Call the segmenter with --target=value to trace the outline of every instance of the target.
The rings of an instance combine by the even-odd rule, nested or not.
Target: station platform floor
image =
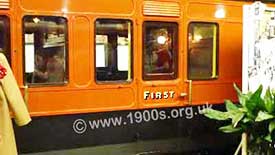
[[[97,146],[81,148],[62,150],[50,151],[46,152],[28,153],[18,154],[21,155],[233,155],[235,147],[229,146],[225,148],[218,143],[215,139],[212,144],[205,144],[204,142],[198,143],[190,143],[190,139],[175,138],[167,140],[167,139],[163,140],[139,141],[132,143],[119,144],[111,145]],[[196,150],[196,148],[206,148],[204,149]]]

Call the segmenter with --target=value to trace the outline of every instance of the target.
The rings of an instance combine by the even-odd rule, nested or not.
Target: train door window
[[[10,46],[10,27],[9,18],[6,16],[0,16],[0,52],[4,54],[7,58],[9,62],[10,63],[11,63]]]
[[[143,79],[148,80],[160,80],[165,79],[163,80],[175,79],[177,75],[177,63],[178,59],[177,55],[178,51],[178,27],[177,23],[163,22],[153,22],[144,22],[143,29]]]
[[[132,75],[132,45],[132,25],[131,21],[127,20],[107,19],[98,19],[95,23],[95,48],[96,54],[95,52],[96,70],[96,81],[119,81],[123,82],[127,81],[131,81]]]
[[[67,78],[68,72],[67,61],[68,57],[67,50],[68,52],[67,45],[68,43],[67,38],[67,21],[64,17],[42,16],[25,16],[23,19],[23,26],[24,30],[23,37],[24,55],[25,61],[25,74],[24,72],[25,82],[29,85],[50,85],[63,84],[67,83]]]
[[[201,80],[212,79],[217,78],[218,72],[217,64],[218,46],[218,25],[214,23],[203,23],[193,22],[189,24],[188,35],[188,78],[192,80]]]

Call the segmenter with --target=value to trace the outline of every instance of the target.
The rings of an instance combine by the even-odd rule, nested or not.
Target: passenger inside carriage
[[[154,66],[153,68],[153,72],[167,73],[171,72],[172,61],[172,57],[171,53],[166,45],[159,45],[159,47],[158,49],[153,51],[152,53],[153,55],[152,57]]]
[[[35,83],[54,83],[63,82],[64,80],[64,65],[63,60],[59,55],[58,53],[53,53],[55,54],[46,55],[36,54],[35,59],[35,69],[33,74],[33,78],[32,82]]]
[[[156,37],[156,41],[152,44],[152,58],[151,56],[152,62],[152,72],[155,73],[170,73],[172,68],[172,54],[170,49],[169,48],[171,47],[171,43],[169,38],[168,33],[166,29],[159,29],[155,37]]]
[[[47,82],[48,77],[48,73],[46,71],[46,62],[42,55],[38,54],[36,54],[35,57],[35,69],[32,76],[32,83],[42,83]]]
[[[144,65],[143,69],[144,75],[144,79],[149,79],[147,80],[156,79],[158,80],[163,79],[168,79],[175,78],[176,74],[175,70],[176,68],[177,63],[176,59],[177,51],[177,24],[165,22],[146,22],[144,26],[145,27],[144,36],[144,53],[143,57],[144,57],[143,61]]]
[[[67,34],[67,20],[62,17],[36,16],[24,16],[24,41],[25,71],[25,79],[27,84],[42,85],[50,85],[63,84],[67,82],[67,62],[67,47],[68,43]]]

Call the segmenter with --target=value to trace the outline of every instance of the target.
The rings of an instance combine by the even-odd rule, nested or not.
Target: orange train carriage
[[[29,110],[32,116],[37,116],[84,113],[123,110],[196,105],[208,103],[222,103],[225,98],[235,99],[235,94],[232,87],[232,82],[241,83],[242,15],[242,3],[229,1],[183,1],[177,0],[157,1],[127,0],[115,1],[65,1],[55,1],[51,3],[45,0],[39,1],[22,0],[18,1],[1,0],[0,6],[1,34],[0,47],[9,59],[19,84],[26,97]],[[159,53],[157,48],[162,48],[168,51],[167,55]],[[165,92],[174,92],[166,98]]]
[[[183,0],[85,0],[78,1],[74,0],[41,0],[37,1],[27,0],[0,0],[0,49],[8,58],[32,116],[40,116],[44,118],[55,115],[82,114],[117,111],[176,107],[195,106],[207,103],[212,104],[223,103],[224,99],[231,99],[236,101],[236,96],[232,86],[233,82],[241,85],[242,63],[242,6],[244,2],[235,1]]]

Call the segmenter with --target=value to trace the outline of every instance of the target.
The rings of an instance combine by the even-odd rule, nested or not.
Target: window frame
[[[134,72],[134,65],[133,67],[134,61],[134,50],[133,46],[134,42],[134,24],[133,20],[129,19],[117,18],[96,18],[94,21],[94,38],[93,36],[94,42],[94,76],[94,80],[96,84],[129,84],[133,82]],[[96,37],[97,33],[96,28],[96,22],[101,20],[110,21],[114,20],[118,22],[120,21],[129,22],[131,25],[130,34],[131,32],[130,40],[131,46],[131,53],[130,51],[131,57],[130,64],[128,64],[132,66],[130,67],[131,71],[130,80],[98,80],[97,77],[96,57]],[[115,64],[118,65],[118,64],[119,63]],[[117,50],[116,52],[118,53]]]
[[[146,20],[148,21],[143,21],[142,30],[142,79],[146,81],[163,80],[174,80],[178,78],[178,66],[179,58],[178,60],[179,50],[179,24],[178,22],[168,21],[162,21]],[[152,27],[155,25],[160,25],[160,24],[165,27],[168,27],[172,25],[173,30],[175,30],[173,33],[173,40],[174,40],[172,44],[173,50],[173,54],[172,58],[174,67],[173,70],[173,72],[169,73],[146,73],[145,69],[145,65],[146,49],[145,41],[146,43],[146,26],[148,26]]]
[[[220,27],[219,23],[215,22],[211,22],[197,21],[192,21],[188,23],[187,32],[187,63],[187,78],[188,80],[201,81],[215,80],[219,78],[219,54],[220,50],[219,49],[220,31]],[[189,75],[190,67],[190,63],[189,58],[190,60],[189,47],[190,47],[189,42],[189,31],[191,24],[195,24],[193,23],[198,24],[211,24],[216,25],[216,64],[216,75],[214,77],[206,78],[205,77],[201,78],[193,78],[195,79],[190,78],[190,73]],[[213,64],[213,59],[212,62]]]
[[[49,87],[62,86],[66,86],[68,85],[70,80],[69,75],[70,75],[69,70],[69,48],[69,22],[68,18],[67,18],[63,16],[59,16],[43,15],[39,15],[27,14],[22,17],[22,49],[23,55],[22,59],[23,69],[23,81],[24,85],[26,85],[30,87]],[[25,44],[25,36],[26,32],[25,27],[25,19],[29,17],[33,17],[48,18],[61,18],[65,20],[64,29],[65,29],[64,33],[65,37],[65,43],[64,47],[65,49],[65,53],[64,62],[65,60],[64,80],[63,82],[59,82],[55,83],[54,82],[48,83],[28,83],[25,74],[26,74],[25,71],[26,70],[25,65]]]
[[[8,23],[7,23],[8,25],[7,30],[7,34],[6,36],[8,37],[7,41],[8,41],[6,45],[8,46],[6,46],[7,52],[6,50],[7,55],[4,53],[3,53],[6,57],[9,63],[10,66],[12,63],[11,56],[12,58],[11,49],[11,21],[9,16],[4,14],[0,14],[1,19],[2,18],[5,18],[6,19]]]

